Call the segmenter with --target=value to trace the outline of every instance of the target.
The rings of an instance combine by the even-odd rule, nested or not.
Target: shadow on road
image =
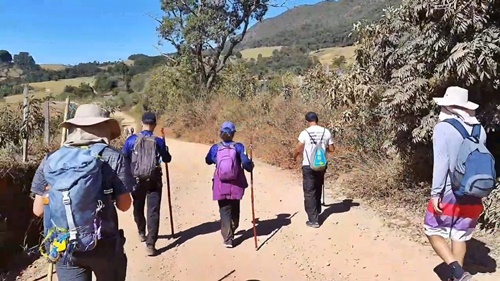
[[[297,211],[293,215],[287,214],[277,214],[276,218],[264,220],[260,220],[259,218],[256,218],[256,228],[257,236],[262,236],[271,235],[257,248],[259,249],[271,239],[281,228],[285,226],[290,225],[291,221],[291,218],[297,214]],[[253,237],[253,227],[247,230],[242,230],[235,234],[241,236],[236,238],[234,242],[235,246],[239,245],[246,240]]]
[[[229,277],[230,276],[235,272],[234,268],[233,270],[229,272],[229,273],[222,277],[223,278],[218,279],[218,281],[222,281]]]
[[[333,214],[335,213],[339,213],[348,212],[351,208],[352,207],[356,207],[361,205],[355,201],[354,203],[352,199],[346,199],[341,202],[326,205],[327,208],[322,212],[319,218],[319,223],[322,224]]]
[[[464,262],[464,270],[474,275],[478,273],[492,273],[496,272],[497,263],[495,259],[489,255],[491,250],[484,243],[476,239],[472,239],[467,242],[467,251]],[[434,272],[437,274],[440,279],[445,281],[448,280],[450,273],[449,267],[443,262],[434,268]]]
[[[176,240],[170,244],[165,247],[158,249],[158,253],[160,254],[169,250],[184,243],[189,240],[199,235],[209,234],[220,230],[220,221],[214,221],[210,222],[203,223],[197,226],[192,227],[188,229],[175,234]],[[166,239],[171,238],[171,235],[159,235],[158,239]]]

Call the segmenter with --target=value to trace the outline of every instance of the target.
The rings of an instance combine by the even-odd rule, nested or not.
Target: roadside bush
[[[264,91],[243,66],[230,66],[220,77],[216,94],[208,95],[200,91],[192,74],[180,64],[174,67],[161,67],[156,70],[145,92],[143,108],[163,112],[176,112],[167,121],[179,137],[188,137],[195,141],[211,142],[217,139],[218,125],[227,118],[241,128],[237,138],[247,141],[251,133],[254,137],[257,157],[285,168],[298,167],[290,158],[290,152],[297,143],[296,137],[303,128],[304,114],[312,109],[320,114],[320,122],[334,132],[339,149],[333,161],[336,171],[350,172],[344,185],[352,187],[354,195],[400,204],[423,211],[427,200],[432,169],[431,131],[437,120],[437,108],[432,102],[433,97],[442,96],[448,86],[455,85],[469,88],[471,100],[481,104],[478,115],[488,131],[490,147],[494,153],[500,153],[497,143],[500,126],[500,97],[497,93],[500,79],[498,68],[500,60],[500,1],[481,0],[474,2],[459,0],[447,6],[436,0],[405,0],[399,8],[388,7],[379,21],[369,25],[358,23],[352,32],[357,38],[356,62],[343,74],[325,72],[319,66],[305,74],[302,88],[280,76],[268,77]],[[482,227],[495,230],[500,214],[500,193],[496,192],[487,202]]]

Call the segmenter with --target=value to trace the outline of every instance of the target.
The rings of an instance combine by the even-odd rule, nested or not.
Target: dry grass
[[[355,46],[349,46],[345,47],[336,47],[326,48],[311,52],[310,55],[318,58],[320,62],[324,65],[331,64],[333,59],[343,56],[345,57],[348,63],[352,62],[355,58]],[[274,50],[279,50],[283,47],[279,46],[275,46],[273,47],[263,47],[247,49],[241,51],[242,57],[245,59],[256,59],[260,53],[264,57],[271,57]]]
[[[283,47],[279,46],[275,46],[271,47],[262,47],[247,49],[241,51],[242,57],[242,58],[247,59],[252,59],[250,58],[257,59],[260,53],[261,55],[262,53],[262,57],[271,57],[273,53],[274,50],[279,50]]]
[[[124,60],[126,61],[122,61],[128,66],[130,66],[134,65],[134,61],[132,60]]]
[[[347,62],[352,62],[355,58],[355,51],[356,47],[354,46],[348,46],[346,47],[334,47],[317,50],[310,53],[311,56],[316,56],[323,65],[331,64],[333,59],[343,56],[346,58]]]
[[[168,128],[167,132],[170,137],[179,138],[187,141],[210,144],[220,141],[218,134],[220,124],[225,121],[233,121],[239,130],[234,139],[248,145],[251,135],[253,139],[256,157],[265,162],[286,169],[300,170],[301,163],[300,159],[293,161],[292,152],[297,143],[297,136],[304,128],[304,114],[312,109],[318,113],[321,124],[334,132],[333,123],[341,118],[342,110],[338,109],[333,112],[318,106],[318,101],[308,104],[296,97],[286,100],[281,96],[269,96],[262,94],[245,101],[223,97],[215,99],[209,103],[203,102],[187,105],[180,105],[174,118],[171,114],[164,120],[163,125]],[[396,156],[392,159],[380,152],[361,151],[357,145],[364,141],[374,142],[378,131],[374,128],[345,128],[335,136],[336,152],[329,158],[336,175],[341,174],[345,175],[342,185],[347,187],[344,194],[356,198],[362,198],[393,204],[420,211],[425,205],[428,193],[428,187],[418,186],[411,186],[407,181],[402,160]],[[360,140],[359,131],[365,131],[364,138]]]
[[[68,66],[61,64],[42,64],[40,65],[42,69],[56,71],[61,71],[67,68]]]
[[[93,85],[95,79],[92,77],[81,77],[83,78],[65,79],[54,81],[49,81],[34,83],[29,84],[35,89],[30,94],[34,95],[35,98],[42,98],[48,96],[52,94],[56,95],[62,93],[67,85],[74,86],[78,86],[82,83],[88,83]],[[5,103],[17,103],[22,102],[23,98],[22,94],[16,95],[5,97]]]
[[[225,97],[220,97],[208,103],[202,102],[198,104],[182,105],[178,108],[175,119],[170,116],[162,123],[167,129],[168,135],[188,141],[208,144],[220,141],[218,133],[223,121],[233,121],[239,130],[234,139],[248,145],[251,135],[253,138],[255,154],[259,159],[276,166],[287,169],[299,169],[301,160],[294,161],[291,152],[296,145],[298,135],[304,128],[304,115],[312,109],[316,110],[320,116],[321,124],[329,124],[326,113],[312,105],[305,104],[297,98],[286,100],[281,96],[273,97],[264,95],[260,95],[246,101],[242,101]],[[344,155],[348,150],[339,144],[337,148],[337,155]]]

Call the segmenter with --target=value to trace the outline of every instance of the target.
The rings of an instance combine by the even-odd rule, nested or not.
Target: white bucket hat
[[[479,106],[479,105],[468,100],[468,90],[457,86],[448,87],[443,97],[441,98],[433,98],[436,103],[440,106],[456,106],[464,108],[470,110],[476,110]]]
[[[86,127],[96,125],[101,123],[108,122],[110,126],[109,125],[110,135],[110,140],[117,138],[121,135],[121,128],[119,122],[115,119],[106,117],[106,112],[99,105],[95,104],[81,104],[76,110],[74,118],[69,119],[59,125],[62,127],[68,128],[72,126],[81,127]]]

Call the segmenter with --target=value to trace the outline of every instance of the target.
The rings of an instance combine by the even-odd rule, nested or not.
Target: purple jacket
[[[245,151],[243,144],[239,143],[234,143],[234,147],[236,151],[237,155],[237,160],[241,168],[238,173],[237,179],[231,182],[222,182],[218,177],[217,173],[215,171],[214,173],[212,191],[213,189],[213,200],[221,200],[226,199],[237,200],[241,200],[244,194],[244,190],[248,187],[248,183],[245,175],[244,170],[251,172],[254,166],[252,161],[246,156]],[[205,159],[208,165],[215,164],[217,163],[217,158],[218,144],[214,144],[210,149]],[[227,146],[231,143],[222,143],[223,145]]]

